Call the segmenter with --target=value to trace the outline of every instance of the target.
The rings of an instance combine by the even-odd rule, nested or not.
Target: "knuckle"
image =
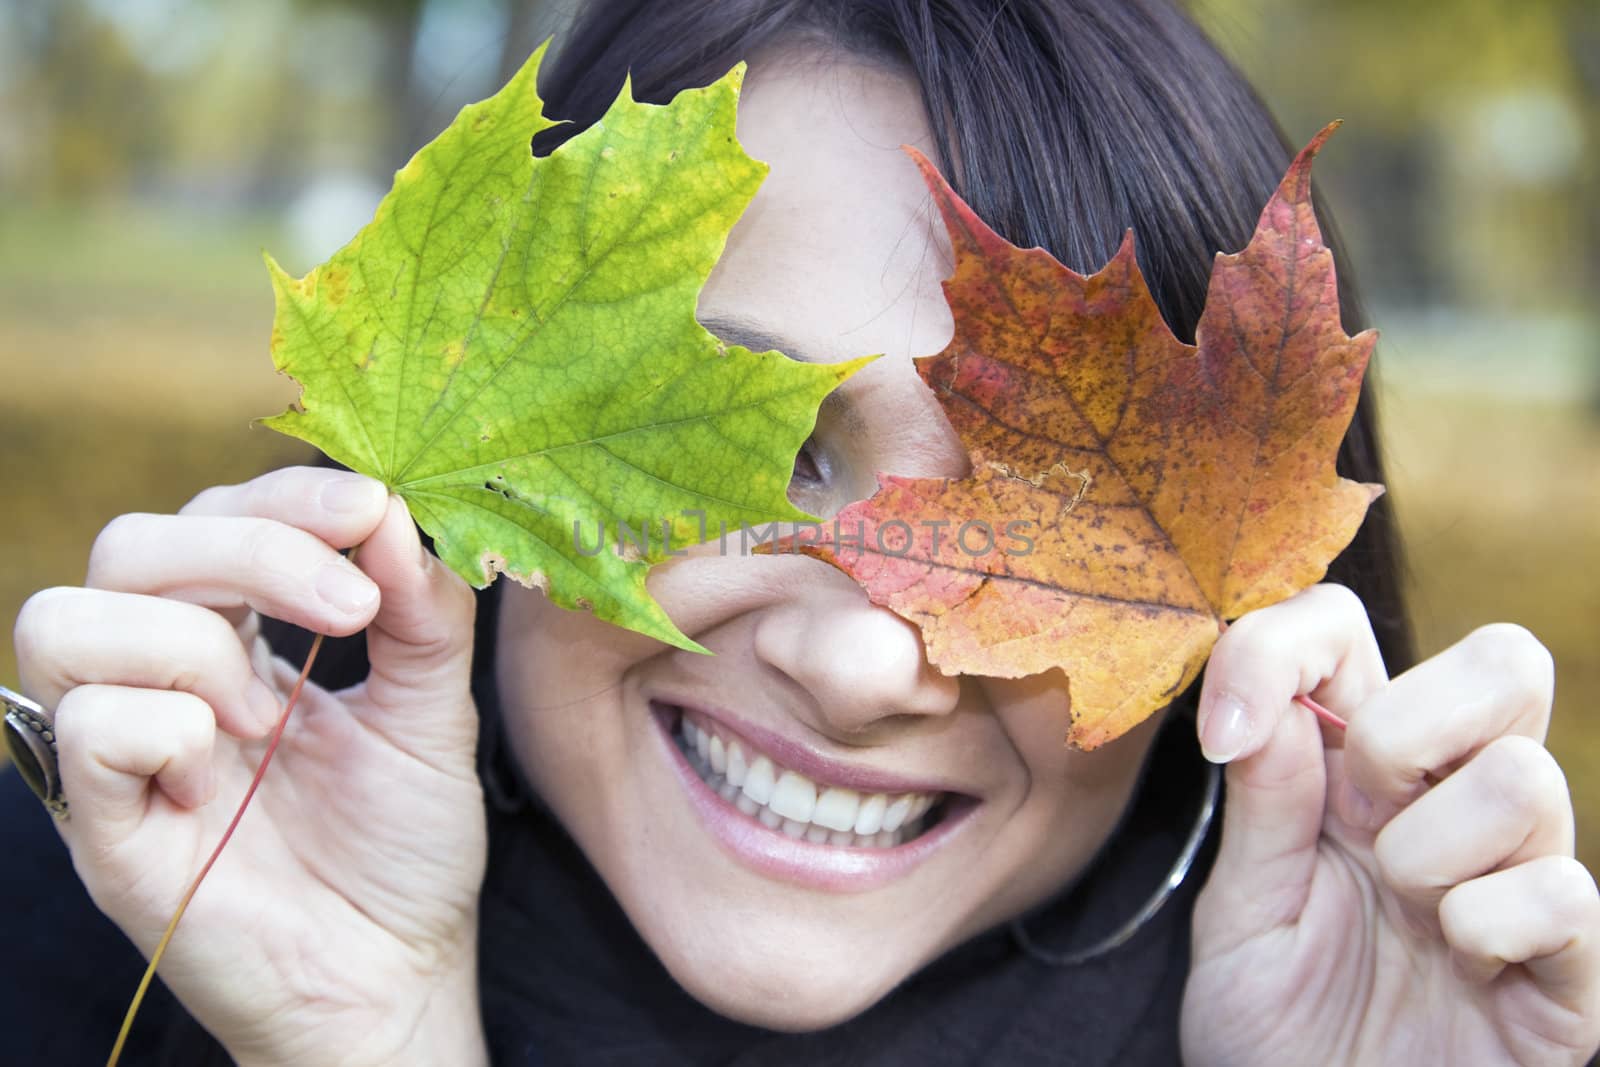
[[[1384,773],[1408,767],[1414,743],[1406,726],[1398,717],[1368,714],[1351,717],[1345,745],[1352,771],[1359,773],[1370,769]]]
[[[1308,635],[1370,630],[1370,624],[1364,604],[1354,592],[1342,585],[1325,583],[1308,588],[1289,600],[1247,613],[1231,623],[1217,643],[1217,651],[1225,656],[1246,657],[1272,657],[1289,660],[1304,659],[1308,643]]]
[[[1218,642],[1219,646],[1226,643],[1239,644],[1247,644],[1254,640],[1260,631],[1266,628],[1263,624],[1263,616],[1268,609],[1260,609],[1243,615],[1229,624],[1227,629]]]
[[[199,512],[209,514],[223,512],[223,502],[238,491],[239,487],[234,485],[208,487],[191,498],[180,510],[180,514]]]
[[[1229,625],[1228,629],[1217,642],[1216,650],[1222,657],[1255,658],[1280,658],[1290,652],[1293,644],[1287,628],[1277,623],[1270,607],[1246,614]]]
[[[1346,586],[1334,583],[1321,583],[1312,587],[1306,591],[1308,598],[1313,598],[1321,609],[1336,613],[1350,620],[1358,620],[1365,624],[1367,617],[1366,607],[1357,594]]]
[[[1535,891],[1548,915],[1563,928],[1582,929],[1591,926],[1600,918],[1600,896],[1591,872],[1578,860],[1564,856],[1551,856],[1539,860]]]
[[[196,667],[179,667],[174,669],[168,677],[168,683],[166,688],[177,691],[188,692],[193,692],[202,687],[205,683],[207,675],[204,670]]]
[[[1525,821],[1532,821],[1548,813],[1553,804],[1567,802],[1568,784],[1560,765],[1541,743],[1521,735],[1506,735],[1491,741],[1474,760],[1481,768],[1496,801]]]
[[[153,516],[145,513],[127,513],[114,518],[100,531],[91,547],[87,570],[87,584],[97,584],[102,575],[119,559],[134,549],[141,540],[144,532]]]
[[[245,482],[226,485],[214,485],[199,491],[178,511],[178,515],[240,515],[240,498],[250,499],[263,482],[268,482],[278,475],[277,469]]]
[[[276,574],[278,568],[276,564],[280,554],[280,540],[277,527],[269,523],[249,523],[242,531],[237,549],[240,565],[246,573],[259,576]]]
[[[58,746],[64,756],[86,745],[96,744],[106,733],[100,726],[112,712],[110,699],[106,690],[99,686],[78,686],[67,691],[58,701],[53,713],[53,724]]]
[[[282,515],[299,513],[307,507],[306,479],[302,468],[285,468],[269,472],[234,488],[235,494],[245,498],[244,512],[255,515]]]
[[[212,673],[214,665],[230,665],[244,662],[245,656],[239,633],[227,619],[215,612],[202,609],[183,613],[193,628],[189,636],[194,643],[196,667],[191,672],[197,675]]]
[[[215,716],[208,705],[198,700],[185,705],[182,711],[174,716],[171,726],[174,751],[180,756],[201,756],[209,754],[214,743],[216,730]]]
[[[1493,623],[1474,630],[1464,639],[1471,661],[1517,695],[1547,701],[1553,692],[1554,680],[1554,663],[1550,651],[1525,627],[1512,623]]]
[[[15,650],[19,661],[24,663],[41,659],[45,651],[46,635],[58,629],[68,602],[81,591],[70,587],[53,587],[36,592],[25,601],[18,612],[13,633]]]
[[[229,521],[239,534],[229,551],[229,569],[234,588],[250,602],[265,602],[297,607],[315,605],[321,600],[314,588],[315,576],[322,563],[338,561],[337,553],[305,531],[277,520],[260,518],[242,518]],[[226,623],[218,635],[237,642],[238,631]]]
[[[1448,890],[1441,899],[1438,906],[1438,917],[1442,933],[1450,944],[1458,947],[1473,943],[1478,939],[1473,936],[1478,930],[1480,925],[1474,922],[1474,917],[1489,895],[1481,879],[1459,883]]]

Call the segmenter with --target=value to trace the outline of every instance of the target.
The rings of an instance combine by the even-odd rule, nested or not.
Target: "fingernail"
[[[247,686],[246,699],[252,717],[259,729],[268,730],[275,725],[281,711],[281,704],[279,696],[259,678],[252,678]]]
[[[1238,756],[1250,739],[1251,721],[1249,713],[1242,703],[1231,697],[1224,696],[1216,700],[1202,716],[1199,729],[1202,753],[1212,763],[1226,763]]]
[[[348,514],[374,511],[380,507],[380,499],[387,497],[382,486],[370,479],[354,477],[341,477],[328,480],[324,485],[319,498],[321,505],[325,510],[337,514]]]
[[[1360,790],[1348,781],[1342,784],[1340,805],[1344,819],[1352,828],[1367,829],[1372,825],[1374,807],[1371,800]]]
[[[315,589],[319,597],[342,613],[349,614],[358,614],[369,610],[377,599],[378,591],[370,580],[347,564],[339,563],[327,563],[320,568],[315,579]]]

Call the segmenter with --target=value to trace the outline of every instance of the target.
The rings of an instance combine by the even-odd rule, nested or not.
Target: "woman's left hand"
[[[1591,874],[1574,857],[1573,809],[1563,773],[1543,745],[1551,708],[1553,673],[1550,655],[1526,630],[1510,625],[1487,626],[1404,674],[1388,679],[1362,604],[1342,586],[1322,585],[1237,621],[1219,641],[1208,666],[1200,704],[1200,732],[1208,757],[1228,764],[1223,836],[1214,868],[1195,908],[1192,963],[1181,1021],[1186,1064],[1580,1064],[1600,1047],[1600,898]],[[1292,700],[1306,694],[1349,721],[1343,738]]]

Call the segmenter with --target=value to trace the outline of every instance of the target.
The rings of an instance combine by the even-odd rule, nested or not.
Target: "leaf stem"
[[[1334,727],[1341,731],[1347,730],[1348,722],[1309,696],[1305,695],[1297,695],[1294,700],[1312,712],[1327,725]]]
[[[126,1014],[106,1067],[116,1067],[138,1010],[166,948],[195,893],[228,842],[256,791],[279,743],[290,715],[297,702],[323,642],[323,635],[318,632],[313,640],[300,673],[290,693],[272,734],[268,745],[247,791],[218,843],[184,895],[150,958],[149,963]]]

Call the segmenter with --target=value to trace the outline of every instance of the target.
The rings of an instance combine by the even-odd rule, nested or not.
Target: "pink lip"
[[[715,721],[723,733],[747,739],[754,748],[767,754],[784,767],[794,770],[823,785],[850,788],[860,792],[901,793],[925,793],[960,792],[948,784],[929,780],[915,780],[887,773],[845,764],[827,757],[802,744],[761,727],[740,721],[725,713],[693,705],[695,715]],[[673,701],[662,701],[658,703],[686,706]]]
[[[954,795],[946,799],[946,813],[937,825],[909,842],[890,848],[861,848],[816,844],[770,829],[742,813],[713,792],[686,761],[671,732],[678,713],[676,707],[651,700],[651,710],[665,754],[683,784],[694,810],[719,845],[736,859],[763,875],[809,888],[835,892],[857,892],[875,888],[905,876],[961,831],[978,804],[970,797]],[[887,789],[867,787],[868,791],[934,791],[937,787],[896,785]],[[788,765],[810,775],[797,761]],[[774,746],[768,751],[788,757]]]

